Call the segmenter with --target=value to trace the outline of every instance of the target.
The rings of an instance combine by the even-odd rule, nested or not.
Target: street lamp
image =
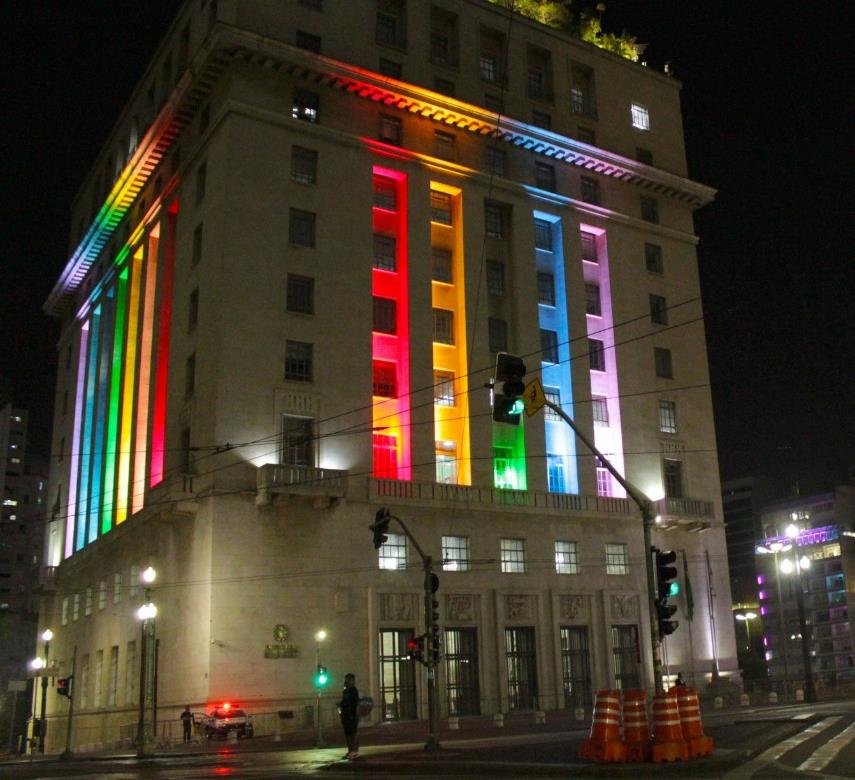
[[[146,747],[147,738],[145,718],[148,688],[148,663],[149,645],[154,634],[154,623],[157,613],[157,608],[151,600],[151,588],[146,586],[144,603],[136,610],[136,616],[141,622],[140,675],[139,708],[137,730],[137,757],[144,757],[148,754]],[[150,566],[141,573],[141,580],[148,586],[153,584],[157,576],[154,568]]]
[[[735,618],[740,622],[744,622],[746,630],[747,648],[750,654],[751,647],[750,628],[750,622],[758,617],[757,613],[752,611],[745,611],[747,612],[735,614]]]
[[[786,638],[786,631],[783,600],[782,595],[778,559],[779,553],[786,552],[793,548],[791,544],[775,541],[765,546],[760,544],[756,548],[756,554],[770,554],[774,556],[774,564],[780,628],[780,651],[783,655],[784,665],[784,695],[788,691],[790,675]]]
[[[325,746],[325,742],[323,737],[321,719],[321,704],[322,684],[326,683],[320,679],[321,669],[321,660],[320,653],[321,643],[326,639],[327,635],[326,631],[322,629],[315,632],[316,650],[316,663],[315,667],[317,676],[316,681],[316,747],[320,748]]]
[[[44,755],[45,749],[46,725],[46,704],[48,680],[48,675],[43,672],[41,683],[41,716],[39,732],[39,752]],[[49,652],[50,642],[53,637],[52,629],[48,628],[41,633],[41,638],[44,642],[44,669],[47,670],[49,666]]]
[[[811,562],[807,556],[798,557],[798,552],[794,549],[793,560],[787,559],[781,562],[781,571],[786,574],[795,572],[798,576],[796,591],[799,623],[804,674],[804,701],[817,702],[817,694],[814,682],[810,647],[811,639],[807,622],[804,600],[804,579],[803,572],[810,568]],[[791,524],[785,530],[787,537],[795,541],[799,534],[799,529],[795,524]]]

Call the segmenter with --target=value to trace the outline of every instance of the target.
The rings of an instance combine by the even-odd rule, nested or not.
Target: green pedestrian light
[[[680,592],[681,588],[679,582],[673,581],[670,585],[670,589],[667,597],[676,597]]]
[[[329,677],[328,672],[326,667],[319,665],[317,668],[317,672],[314,680],[316,688],[322,688],[326,686],[329,682]]]

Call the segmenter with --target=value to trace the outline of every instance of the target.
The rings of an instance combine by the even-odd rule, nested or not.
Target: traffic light
[[[666,599],[679,593],[679,585],[676,581],[677,573],[677,568],[671,564],[675,563],[677,555],[675,551],[662,551],[655,548],[655,561],[657,592],[657,597],[661,600]]]
[[[439,587],[439,577],[435,574],[431,573],[426,583],[428,593],[426,593],[426,605],[429,611],[430,626],[429,647],[431,660],[436,663],[441,659],[441,643],[439,619],[439,601],[434,597]]]
[[[679,622],[671,619],[676,611],[678,606],[667,603],[668,602],[663,600],[657,602],[657,613],[660,636],[666,636],[671,634],[679,627]]]
[[[375,514],[375,522],[370,527],[373,532],[373,542],[375,549],[379,549],[388,539],[387,534],[391,518],[390,512],[388,508],[382,508]]]
[[[317,688],[322,688],[326,686],[329,682],[329,678],[328,671],[326,667],[322,665],[318,665],[317,670],[314,681]]]
[[[56,689],[58,694],[62,696],[71,697],[71,690],[73,675],[65,678],[57,678],[56,683]]]
[[[407,639],[407,659],[424,663],[425,659],[424,652],[424,636],[417,637],[412,637]]]
[[[524,408],[524,403],[521,397],[525,389],[523,378],[526,372],[526,367],[521,358],[501,351],[497,356],[495,385],[502,383],[501,392],[495,391],[493,401],[493,421],[514,425],[518,425]]]

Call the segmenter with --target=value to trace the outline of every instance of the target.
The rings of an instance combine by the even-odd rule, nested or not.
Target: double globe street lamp
[[[156,570],[150,566],[141,573],[141,580],[146,585],[144,603],[138,608],[136,615],[141,624],[140,675],[139,706],[137,730],[137,754],[139,758],[148,755],[147,748],[146,710],[148,687],[148,664],[149,646],[154,636],[157,608],[151,599],[151,587],[156,579]],[[154,683],[156,686],[156,666]],[[155,666],[157,660],[155,655]]]
[[[41,638],[44,643],[44,657],[35,657],[30,662],[30,668],[41,677],[41,704],[40,708],[41,716],[38,722],[38,747],[39,753],[43,754],[45,749],[46,723],[46,705],[50,658],[49,654],[50,650],[50,642],[53,637],[52,629],[48,628],[41,633]]]

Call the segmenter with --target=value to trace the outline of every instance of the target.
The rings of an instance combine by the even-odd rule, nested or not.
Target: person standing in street
[[[338,705],[342,724],[347,744],[348,753],[343,758],[353,759],[358,757],[358,727],[359,715],[358,711],[359,701],[359,694],[355,684],[355,674],[347,673],[344,679],[344,687],[341,700]]]
[[[184,710],[180,716],[183,728],[183,742],[187,743],[191,741],[191,731],[193,720],[193,716],[188,705],[186,705]]]

